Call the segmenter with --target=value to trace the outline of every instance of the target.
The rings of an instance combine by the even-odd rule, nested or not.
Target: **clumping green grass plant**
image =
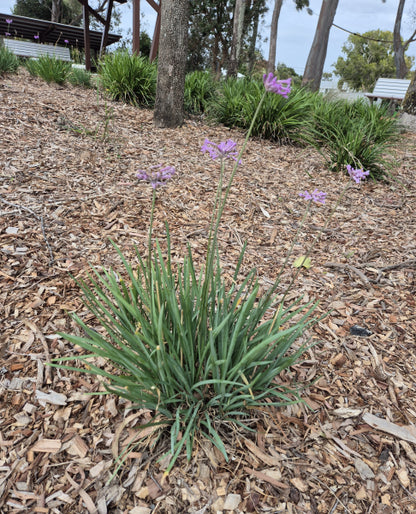
[[[252,129],[252,135],[281,142],[290,143],[304,141],[305,126],[308,122],[311,109],[311,93],[303,89],[295,89],[287,100],[280,95],[269,95],[262,103]],[[254,113],[263,93],[263,84],[257,80],[241,79],[235,79],[231,78],[224,81],[210,108],[209,113],[214,120],[227,126],[248,129],[253,118]]]
[[[81,68],[72,67],[67,79],[72,85],[78,86],[82,86],[88,88],[92,88],[91,77],[91,73]]]
[[[216,85],[211,73],[203,71],[196,71],[187,74],[185,79],[184,102],[185,110],[192,114],[203,114],[206,110],[216,90]]]
[[[112,100],[122,101],[128,103],[138,106],[153,106],[156,92],[156,83],[157,69],[155,63],[150,63],[147,58],[138,56],[137,54],[131,54],[126,50],[119,50],[112,54],[106,54],[99,63],[98,68],[101,83],[104,90]]]
[[[18,57],[11,52],[7,47],[0,46],[0,74],[5,73],[12,73],[16,72],[19,66],[19,61]]]
[[[368,105],[366,101],[362,99],[352,102],[344,100],[328,101],[318,97],[313,112],[313,120],[310,126],[310,136],[309,141],[318,148],[327,160],[330,168],[337,171],[345,168],[346,164],[353,163],[356,167],[370,170],[370,177],[374,179],[383,179],[394,166],[394,162],[386,156],[399,135],[399,125],[395,116],[391,116],[387,106]]]
[[[52,56],[45,55],[35,59],[29,59],[24,63],[31,75],[38,76],[49,83],[54,82],[61,85],[64,84],[71,70],[71,63],[64,61]]]
[[[172,262],[169,228],[166,224],[167,247],[163,250],[159,240],[153,238],[153,223],[158,190],[175,175],[175,168],[160,164],[138,172],[137,178],[151,186],[152,201],[148,238],[148,253],[143,258],[136,248],[137,263],[133,265],[127,261],[120,249],[114,244],[123,265],[122,271],[92,268],[87,280],[79,282],[87,309],[95,316],[100,329],[94,330],[79,315],[72,315],[84,335],[60,334],[85,351],[56,359],[54,366],[104,377],[105,390],[131,401],[133,408],[147,408],[153,412],[153,420],[138,430],[152,426],[169,435],[169,462],[166,473],[171,470],[182,451],[191,459],[196,443],[205,438],[212,442],[228,460],[223,431],[232,424],[251,429],[247,424],[255,409],[273,406],[281,407],[301,400],[297,384],[284,385],[276,378],[298,360],[310,343],[306,331],[317,321],[313,316],[317,303],[303,301],[302,297],[288,301],[287,295],[309,255],[304,256],[287,289],[280,288],[280,279],[294,247],[300,228],[293,242],[277,279],[267,292],[259,295],[260,288],[256,269],[252,269],[244,279],[240,278],[245,248],[240,253],[232,280],[222,273],[218,240],[218,232],[223,212],[246,145],[265,100],[273,93],[287,100],[290,90],[290,81],[277,81],[272,74],[264,77],[264,92],[258,103],[244,144],[238,153],[234,140],[218,143],[206,140],[200,150],[221,165],[219,179],[210,225],[205,259],[201,268],[197,270],[190,246],[180,266]],[[315,190],[299,194],[309,201],[302,225],[313,203],[325,203],[326,193]],[[357,184],[369,173],[349,166],[348,173]],[[99,367],[96,357],[104,358],[112,367]],[[328,224],[338,204],[339,200],[327,220]],[[68,361],[77,361],[78,365],[67,365]],[[230,162],[234,163],[231,171],[226,165]]]

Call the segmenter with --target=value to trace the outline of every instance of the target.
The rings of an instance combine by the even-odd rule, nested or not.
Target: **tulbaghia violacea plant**
[[[287,405],[301,400],[297,388],[289,388],[278,380],[279,374],[293,364],[303,352],[308,342],[292,347],[315,321],[311,316],[316,306],[311,301],[302,305],[302,298],[284,303],[278,293],[279,279],[262,295],[256,269],[251,270],[241,279],[245,247],[241,251],[232,276],[224,275],[221,265],[218,232],[222,216],[236,171],[240,169],[241,157],[251,133],[255,116],[240,151],[233,140],[217,143],[205,139],[201,150],[221,165],[221,169],[203,264],[196,264],[190,246],[178,263],[174,265],[168,224],[163,243],[152,234],[156,192],[174,176],[173,167],[160,165],[138,172],[137,178],[146,183],[153,197],[149,228],[149,238],[146,259],[136,247],[137,264],[132,266],[114,243],[124,267],[123,271],[93,270],[88,282],[80,281],[88,310],[94,314],[102,330],[94,330],[77,314],[72,317],[85,333],[80,336],[61,334],[87,352],[58,359],[58,366],[104,377],[106,391],[129,400],[133,408],[149,409],[155,414],[152,423],[141,425],[140,430],[151,425],[161,434],[167,430],[170,439],[168,473],[185,447],[188,460],[192,457],[195,441],[206,437],[228,458],[222,435],[230,423],[250,429],[246,421],[253,416],[253,409]],[[272,93],[288,95],[287,87],[275,87],[270,76],[255,117],[266,95]],[[96,363],[96,356],[102,357],[118,371],[114,373]],[[325,193],[314,191],[311,199],[323,203]],[[82,367],[71,367],[63,363],[77,359],[83,363]],[[232,170],[225,169],[228,163],[232,164]]]
[[[263,81],[266,91],[281,95],[285,98],[287,98],[291,91],[291,78],[282,80],[277,80],[273,73],[263,74]]]

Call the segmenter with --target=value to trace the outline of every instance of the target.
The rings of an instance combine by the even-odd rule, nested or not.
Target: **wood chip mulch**
[[[117,468],[116,457],[137,435],[136,427],[150,418],[147,411],[129,411],[127,402],[111,396],[87,394],[104,390],[101,383],[92,377],[46,366],[54,357],[73,354],[73,347],[56,332],[77,332],[67,312],[76,312],[94,326],[94,319],[85,310],[74,278],[85,276],[90,264],[118,268],[120,263],[109,239],[114,240],[128,257],[134,260],[134,244],[145,254],[152,190],[135,178],[135,171],[160,163],[176,166],[177,174],[167,186],[158,191],[154,234],[164,240],[164,221],[169,221],[174,259],[179,263],[189,243],[197,260],[202,260],[219,171],[218,164],[199,151],[205,138],[218,142],[231,138],[241,144],[245,134],[190,118],[181,129],[163,130],[152,127],[152,112],[104,100],[96,91],[45,83],[22,72],[0,78],[0,322],[0,512],[48,513],[281,513],[416,513],[416,320],[415,297],[416,255],[415,134],[403,133],[394,153],[398,165],[391,183],[366,182],[349,190],[311,255],[312,267],[301,271],[291,295],[320,300],[318,313],[332,311],[307,334],[316,344],[281,380],[305,383],[305,403],[253,414],[254,435],[230,426],[225,442],[230,455],[229,463],[207,441],[196,441],[194,458],[188,463],[183,455],[165,481],[162,476],[168,462],[156,460],[167,450],[163,444],[152,446],[152,435],[131,454],[109,483]],[[317,237],[348,178],[328,171],[321,156],[313,150],[252,140],[237,174],[219,233],[224,273],[232,272],[244,241],[248,242],[243,272],[256,265],[261,284],[267,288],[276,276],[299,227],[306,205],[299,192],[316,189],[328,192],[326,205],[315,205],[300,234],[291,261],[306,253],[309,244]],[[282,278],[282,284],[288,284],[295,270],[289,266]]]

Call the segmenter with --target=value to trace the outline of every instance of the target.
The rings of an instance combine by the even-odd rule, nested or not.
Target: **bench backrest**
[[[55,57],[58,59],[66,61],[71,61],[70,51],[69,48],[53,45],[36,43],[20,40],[3,38],[3,45],[16,55],[23,57],[33,57],[37,58],[41,56],[49,55],[51,57]]]
[[[381,98],[394,99],[398,99],[403,100],[405,96],[411,81],[406,79],[379,78],[376,83],[373,91],[371,96]]]

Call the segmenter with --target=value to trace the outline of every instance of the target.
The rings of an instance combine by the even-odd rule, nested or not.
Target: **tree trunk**
[[[274,10],[273,11],[271,24],[270,31],[270,35],[269,56],[267,66],[267,73],[272,73],[275,71],[276,61],[277,34],[278,28],[278,22],[283,1],[284,0],[275,0]]]
[[[326,57],[328,43],[330,31],[336,12],[339,0],[323,0],[314,39],[308,57],[302,81],[303,86],[309,86],[312,91],[318,91],[319,89]]]
[[[56,23],[60,23],[62,14],[62,0],[52,0],[51,21]]]
[[[250,43],[248,55],[248,75],[251,76],[253,71],[255,62],[256,54],[256,45],[258,34],[258,29],[260,17],[260,11],[256,16],[253,23],[252,34],[250,39]]]
[[[408,114],[416,115],[416,71],[415,71],[411,82],[408,89],[405,97],[402,103],[402,110]]]
[[[184,90],[186,66],[189,11],[189,0],[162,0],[161,5],[161,19],[160,38],[158,56],[158,73],[155,105],[153,122],[156,127],[165,128],[174,128],[179,126],[183,123],[184,113]]]
[[[236,0],[234,12],[233,23],[233,32],[231,48],[230,57],[229,63],[227,71],[227,77],[231,76],[236,77],[238,72],[239,58],[241,46],[243,31],[244,17],[246,5],[246,0]]]
[[[405,0],[399,0],[399,5],[397,11],[394,27],[393,37],[394,55],[394,59],[396,70],[396,78],[401,79],[405,78],[407,74],[408,70],[405,61],[404,54],[405,50],[401,38],[401,24]]]

